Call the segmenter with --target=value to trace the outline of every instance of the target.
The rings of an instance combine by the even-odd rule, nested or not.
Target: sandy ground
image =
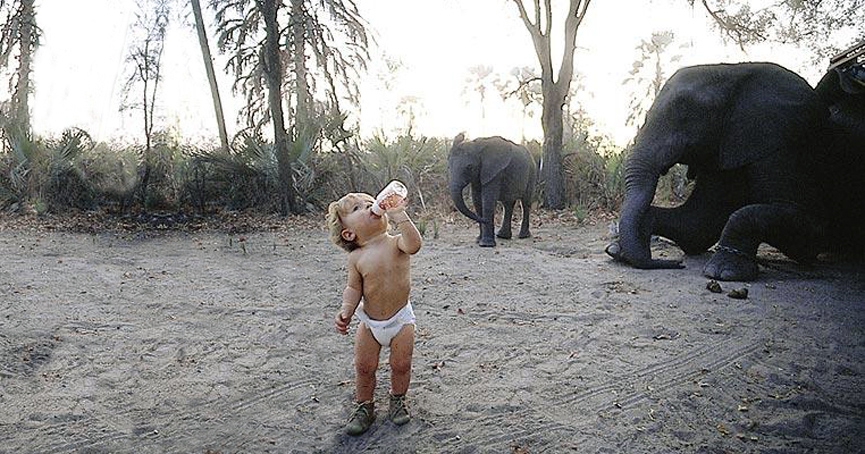
[[[0,234],[0,453],[257,453],[413,453],[625,453],[662,452],[865,453],[865,281],[863,269],[838,264],[805,269],[764,250],[761,278],[752,284],[722,283],[724,293],[711,293],[700,271],[708,256],[686,259],[687,270],[641,272],[612,263],[603,253],[608,227],[536,221],[532,239],[503,241],[493,250],[474,246],[475,229],[463,221],[440,226],[436,235],[427,230],[424,248],[413,260],[413,302],[419,320],[410,403],[414,419],[398,428],[384,418],[390,372],[383,354],[376,398],[381,414],[369,433],[355,438],[341,433],[353,399],[352,338],[337,335],[331,323],[345,282],[345,254],[329,243],[322,227],[291,228],[249,234],[160,232],[83,234],[12,229]],[[679,249],[659,241],[655,252],[676,257]],[[748,299],[732,299],[725,292],[743,287],[749,289]]]

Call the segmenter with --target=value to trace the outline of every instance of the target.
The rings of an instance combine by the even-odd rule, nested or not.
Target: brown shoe
[[[357,404],[355,410],[353,411],[350,419],[345,428],[347,434],[355,436],[362,434],[370,428],[375,419],[374,406],[374,401],[367,401],[358,403]]]
[[[405,394],[401,395],[390,395],[388,418],[396,425],[402,425],[408,423],[411,418],[408,411]]]

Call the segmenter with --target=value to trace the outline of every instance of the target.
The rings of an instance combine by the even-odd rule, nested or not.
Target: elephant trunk
[[[462,214],[475,221],[480,223],[482,221],[480,217],[469,209],[466,204],[463,195],[463,188],[467,185],[451,184],[450,189],[452,201],[453,201],[456,207]]]
[[[640,185],[627,185],[626,192],[621,211],[621,216],[619,226],[619,245],[618,258],[638,268],[647,268],[651,260],[651,254],[648,234],[644,234],[645,230],[650,230],[647,217],[657,183],[649,181],[640,183]]]
[[[619,237],[618,241],[609,245],[606,250],[609,255],[618,260],[642,269],[675,268],[681,268],[681,263],[677,261],[663,260],[653,260],[651,256],[650,243],[654,220],[650,210],[659,178],[662,172],[653,165],[641,162],[639,155],[635,153],[629,161],[626,176],[626,190],[619,225]]]

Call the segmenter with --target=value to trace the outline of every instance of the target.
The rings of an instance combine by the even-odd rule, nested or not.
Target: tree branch
[[[589,5],[592,0],[570,0],[570,4],[568,13],[565,23],[565,47],[557,81],[555,82],[563,91],[568,86],[573,75],[573,69],[574,55],[576,48],[576,36],[581,23],[586,14]]]

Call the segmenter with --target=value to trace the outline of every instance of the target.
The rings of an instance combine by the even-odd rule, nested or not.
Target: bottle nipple
[[[371,209],[376,215],[380,216],[386,211],[393,208],[403,200],[407,195],[407,189],[404,184],[397,180],[393,180],[376,196],[376,200]]]

